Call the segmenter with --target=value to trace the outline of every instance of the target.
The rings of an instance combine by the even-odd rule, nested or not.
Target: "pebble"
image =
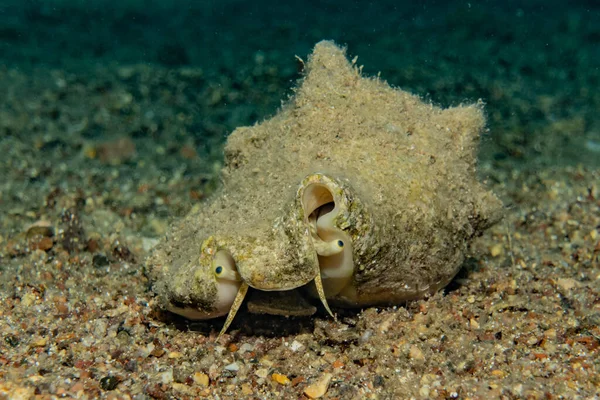
[[[32,241],[31,246],[30,246],[32,250],[40,250],[45,251],[50,250],[53,246],[53,240],[49,237],[44,237],[37,240]]]
[[[166,351],[162,348],[156,347],[149,353],[154,357],[159,358],[163,356],[164,355]]]
[[[502,244],[496,244],[490,247],[490,254],[492,257],[496,257],[502,254],[503,246]]]
[[[34,294],[30,293],[26,293],[21,299],[21,305],[25,307],[29,307],[35,302],[36,298],[36,297]]]
[[[94,336],[94,337],[98,339],[102,338],[106,335],[108,327],[108,321],[102,318],[100,318],[93,321],[92,320],[91,327],[91,332]]]
[[[361,343],[365,343],[372,337],[373,333],[373,331],[369,329],[368,329],[361,335],[360,340]]]
[[[19,345],[19,341],[20,342],[18,337],[14,335],[9,335],[4,338],[5,342],[10,346],[14,348],[15,347]]]
[[[110,263],[108,259],[105,255],[101,254],[97,254],[93,256],[92,263],[94,267],[99,268],[105,267],[109,265]]]
[[[504,378],[505,374],[502,370],[494,369],[496,370],[492,370],[491,373],[492,376],[500,378]]]
[[[175,391],[184,394],[188,396],[192,396],[193,394],[192,388],[188,386],[188,385],[176,382],[173,382],[172,387]]]
[[[260,368],[255,371],[255,373],[259,378],[263,378],[263,379],[267,377],[268,375],[268,369],[264,368]]]
[[[312,399],[319,398],[323,396],[328,390],[329,384],[332,378],[332,374],[328,373],[325,373],[314,383],[306,387],[303,392],[306,396]]]
[[[289,378],[286,375],[277,373],[273,373],[271,376],[272,380],[282,385],[289,385],[291,382]]]
[[[290,348],[291,350],[295,352],[299,350],[305,346],[299,342],[295,340],[291,343]]]
[[[544,332],[544,336],[548,339],[556,339],[557,335],[557,333],[556,329],[552,328],[549,329],[548,329]]]
[[[232,344],[229,344],[227,348],[230,352],[234,352],[238,351],[239,348],[238,347],[235,343],[230,343]]]
[[[291,381],[292,386],[294,386],[294,387],[301,383],[305,381],[304,377],[302,376],[298,376],[294,378]]]
[[[559,278],[557,281],[557,285],[563,289],[564,290],[570,290],[576,287],[580,286],[579,282],[571,278]]]
[[[253,391],[251,385],[247,383],[245,383],[241,385],[242,394],[249,396],[253,394]]]
[[[201,372],[197,372],[193,374],[192,378],[194,382],[198,385],[205,387],[208,387],[209,383],[209,376]]]
[[[394,315],[392,315],[387,318],[380,324],[378,328],[379,332],[384,333],[385,333],[389,330],[396,318]]]
[[[32,347],[45,347],[48,342],[48,338],[44,337],[43,337],[36,340],[31,343]]]
[[[173,369],[171,368],[157,375],[161,383],[166,384],[171,384],[174,380],[173,373]]]
[[[241,345],[238,352],[241,354],[248,352],[254,351],[254,346],[248,343],[245,343]]]
[[[238,363],[236,362],[234,362],[224,367],[226,369],[224,370],[233,371],[238,371],[239,369],[240,368]]]
[[[108,391],[114,390],[117,386],[119,382],[119,381],[116,377],[108,375],[100,379],[100,385],[103,390],[107,390]]]
[[[410,358],[415,360],[422,361],[425,359],[423,352],[416,346],[412,345],[409,351],[409,354]]]

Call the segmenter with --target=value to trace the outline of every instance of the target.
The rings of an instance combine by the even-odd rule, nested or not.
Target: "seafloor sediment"
[[[219,98],[249,98],[268,107],[273,97],[256,89],[268,78],[259,71],[253,75],[257,83],[235,90],[210,84],[200,69],[186,68],[168,70],[143,66],[98,69],[92,75],[40,70],[25,74],[11,68],[0,71],[3,99],[0,109],[2,187],[0,199],[0,396],[6,398],[44,398],[63,397],[94,398],[301,398],[323,392],[326,398],[559,398],[591,398],[600,389],[600,361],[600,172],[583,166],[511,169],[484,160],[481,175],[506,204],[506,218],[476,241],[472,257],[448,289],[428,299],[392,308],[371,308],[361,311],[340,311],[337,323],[324,314],[311,318],[257,317],[241,312],[226,335],[215,341],[222,320],[194,323],[158,312],[140,264],[172,218],[200,205],[218,183],[222,135],[238,123],[234,118],[192,120],[190,115],[219,114]],[[206,134],[195,143],[189,131],[200,124]]]

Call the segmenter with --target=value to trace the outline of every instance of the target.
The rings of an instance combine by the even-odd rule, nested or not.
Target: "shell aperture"
[[[353,276],[354,268],[351,237],[347,233],[335,226],[335,221],[341,208],[335,201],[334,195],[325,183],[311,183],[305,187],[302,196],[302,202],[312,241],[318,257],[319,268],[324,291],[326,297],[335,296],[349,284]],[[314,177],[320,177],[317,173]]]

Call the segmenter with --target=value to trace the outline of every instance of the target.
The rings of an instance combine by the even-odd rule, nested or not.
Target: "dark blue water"
[[[253,81],[254,89],[268,95],[268,99],[255,102],[248,96],[240,103],[222,101],[220,114],[207,114],[206,118],[220,118],[226,132],[241,124],[251,124],[274,112],[299,74],[294,55],[305,58],[317,41],[327,38],[348,46],[349,56],[357,55],[367,74],[379,73],[392,84],[421,95],[443,106],[483,99],[487,104],[490,131],[483,145],[482,158],[499,166],[575,164],[600,165],[600,18],[600,1],[435,1],[413,2],[385,1],[327,1],[281,2],[257,1],[116,1],[100,0],[82,1],[3,0],[0,5],[0,66],[10,69],[55,69],[80,72],[102,66],[115,67],[142,63],[151,67],[175,69],[189,66],[202,68],[207,81],[220,86],[224,77],[233,82],[233,89],[244,91],[244,82],[251,78],[258,62],[268,67],[268,77]]]

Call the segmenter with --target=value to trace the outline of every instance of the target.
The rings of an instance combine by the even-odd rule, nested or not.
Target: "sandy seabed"
[[[236,96],[235,92],[206,84],[201,69],[182,68],[172,71],[133,66],[101,69],[89,76],[43,71],[25,75],[14,70],[0,71],[3,93],[8,93],[0,109],[2,167],[0,241],[0,397],[13,399],[88,398],[182,399],[189,398],[359,398],[594,398],[600,388],[600,171],[580,166],[525,170],[497,169],[482,161],[482,176],[506,204],[506,218],[476,241],[472,257],[447,289],[431,298],[399,306],[340,312],[337,322],[322,313],[313,318],[258,317],[242,312],[226,335],[215,340],[223,319],[195,324],[157,310],[141,265],[148,252],[164,232],[170,220],[201,204],[217,185],[223,126],[206,125],[203,148],[191,139],[179,140],[195,121],[188,119],[192,112],[218,113],[215,97]],[[190,83],[203,88],[191,96],[185,89]]]
[[[240,398],[414,399],[593,399],[600,391],[600,181],[598,12],[589,1],[552,4],[548,1],[502,2],[503,8],[476,2],[442,2],[439,9],[414,3],[398,10],[398,2],[373,2],[363,11],[360,1],[344,15],[328,2],[317,12],[299,12],[289,1],[252,13],[261,2],[237,2],[238,16],[227,15],[228,2],[139,2],[131,0],[98,7],[99,2],[55,2],[61,6],[6,0],[0,10],[0,362],[0,399],[149,399]],[[235,127],[251,124],[274,112],[298,74],[294,54],[302,55],[319,40],[330,38],[349,44],[349,58],[358,53],[367,70],[445,107],[484,98],[490,130],[482,140],[480,175],[506,205],[505,219],[474,242],[472,255],[451,285],[431,298],[389,308],[339,311],[337,323],[323,312],[312,318],[257,317],[242,310],[225,336],[215,339],[223,319],[195,324],[158,310],[141,264],[171,222],[197,206],[218,187],[224,139]],[[35,68],[13,67],[27,61]],[[266,18],[273,22],[267,30],[261,22]]]

